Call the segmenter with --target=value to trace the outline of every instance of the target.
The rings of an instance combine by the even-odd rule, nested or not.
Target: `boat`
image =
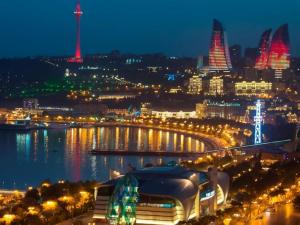
[[[79,128],[82,126],[80,124],[75,122],[71,122],[70,124],[70,128]]]
[[[35,128],[34,127],[33,125],[32,125],[30,117],[27,117],[23,119],[16,119],[4,122],[5,123],[0,124],[0,130],[12,130],[23,131],[27,131]]]
[[[65,129],[70,128],[70,124],[68,123],[48,123],[47,126],[48,129]]]

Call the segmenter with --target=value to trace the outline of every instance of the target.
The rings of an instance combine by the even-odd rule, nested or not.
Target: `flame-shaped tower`
[[[211,43],[209,53],[209,68],[211,72],[230,71],[232,68],[227,40],[226,32],[225,31],[222,25],[218,20],[214,19],[213,24],[213,29]]]
[[[272,29],[267,29],[262,35],[259,45],[259,55],[256,60],[255,68],[258,70],[264,70],[268,68],[269,54],[270,49],[271,37]]]
[[[76,8],[74,12],[74,14],[76,18],[76,45],[75,56],[72,58],[68,59],[68,62],[78,63],[82,63],[83,61],[81,54],[81,49],[80,32],[80,19],[83,14],[83,13],[81,9],[80,1],[78,0],[77,3]]]
[[[289,37],[288,24],[285,24],[278,28],[273,37],[272,40],[270,48],[269,61],[268,66],[273,69],[275,70],[275,78],[282,78],[282,71],[289,68],[290,66],[290,41]]]

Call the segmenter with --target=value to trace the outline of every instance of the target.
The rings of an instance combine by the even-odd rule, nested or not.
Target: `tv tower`
[[[68,62],[77,63],[82,63],[83,61],[81,54],[81,49],[80,32],[80,19],[83,14],[80,4],[80,0],[77,0],[77,3],[76,8],[74,12],[74,14],[76,18],[76,45],[75,56],[72,58],[68,59]]]
[[[262,142],[262,136],[261,127],[262,123],[261,106],[261,101],[258,99],[256,103],[256,114],[254,118],[255,124],[255,137],[254,144],[261,144]]]

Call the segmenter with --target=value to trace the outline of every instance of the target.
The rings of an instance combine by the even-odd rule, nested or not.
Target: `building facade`
[[[193,118],[197,118],[196,113],[196,111],[164,111],[152,110],[152,116],[154,116],[156,118],[160,118],[164,119],[169,118],[188,119]]]
[[[269,98],[272,93],[272,83],[270,82],[261,81],[259,82],[253,81],[251,82],[243,81],[241,82],[236,82],[235,85],[235,95],[238,96],[245,96],[251,97],[253,96]]]
[[[217,96],[224,95],[224,82],[223,78],[219,77],[212,77],[209,81],[209,92],[208,94],[212,96]]]
[[[213,22],[213,28],[211,41],[209,53],[209,66],[210,72],[214,72],[229,71],[233,68],[232,67],[229,51],[227,40],[226,32],[225,31],[222,24],[219,21],[215,20]]]
[[[107,224],[127,224],[119,221],[131,221],[131,224],[174,225],[181,221],[186,221],[206,215],[213,215],[216,211],[218,206],[226,203],[229,187],[229,178],[227,174],[219,172],[214,173],[212,178],[211,173],[198,172],[175,165],[176,166],[152,167],[134,171],[128,173],[124,176],[109,181],[101,185],[96,194],[96,204],[93,217],[96,223]]]
[[[202,103],[200,103],[196,104],[196,113],[197,117],[201,119],[210,118],[220,118],[237,121],[244,121],[245,115],[245,110],[240,103],[233,103],[219,102],[215,102],[207,101],[207,100]]]
[[[259,45],[259,55],[256,60],[255,68],[258,70],[264,70],[268,68],[269,55],[271,40],[272,29],[267,29],[262,35]]]
[[[268,63],[269,67],[275,70],[275,78],[279,79],[282,78],[282,72],[290,67],[290,41],[289,37],[288,24],[284,24],[274,33],[271,44],[270,49],[270,51]]]
[[[201,93],[203,89],[202,84],[202,79],[199,75],[196,75],[192,76],[189,80],[188,90],[188,94],[190,94],[197,95]]]

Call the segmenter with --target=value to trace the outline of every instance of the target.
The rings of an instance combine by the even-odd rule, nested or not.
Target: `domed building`
[[[181,221],[186,221],[206,215],[214,214],[217,207],[225,203],[229,189],[229,178],[227,174],[220,172],[213,168],[207,172],[199,172],[179,166],[167,166],[165,167],[152,167],[133,171],[125,175],[109,181],[101,185],[97,191],[97,196],[96,205],[93,218],[97,224],[145,224],[174,225]],[[128,219],[124,213],[124,208],[128,215]],[[125,220],[133,222],[124,223]]]

